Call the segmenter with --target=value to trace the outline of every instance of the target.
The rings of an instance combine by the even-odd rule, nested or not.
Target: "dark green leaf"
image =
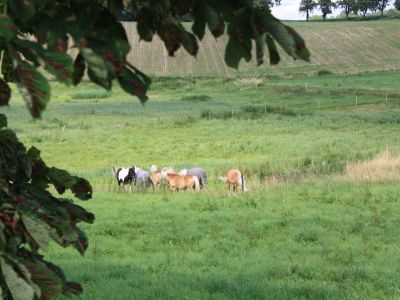
[[[275,65],[279,63],[280,60],[280,56],[275,43],[273,39],[268,35],[266,37],[266,42],[268,49],[269,53],[270,63],[271,65]]]
[[[237,69],[239,65],[239,63],[243,56],[242,57],[242,52],[239,46],[233,39],[234,38],[230,38],[227,44],[225,52],[225,62],[229,67]]]
[[[5,115],[4,114],[0,114],[0,128],[8,127],[7,126],[7,119]]]
[[[199,48],[196,37],[190,33],[183,31],[182,34],[182,43],[187,52],[191,55],[196,56]]]
[[[77,227],[78,238],[74,244],[74,246],[82,256],[85,253],[88,247],[88,240],[84,232],[78,228]]]
[[[201,40],[203,39],[205,33],[206,19],[205,4],[201,1],[197,1],[195,6],[193,10],[194,20],[192,27],[192,30],[195,35]]]
[[[12,39],[16,36],[18,29],[8,16],[1,14],[0,15],[0,38],[5,39],[3,40],[8,41]]]
[[[78,85],[83,77],[84,75],[85,69],[86,67],[84,59],[82,55],[80,54],[78,54],[74,62],[73,82],[74,85]]]
[[[50,93],[50,87],[46,78],[42,75],[32,66],[28,63],[19,59],[15,59],[14,77],[16,81],[19,90],[24,99],[31,114],[35,118],[40,117],[41,113],[45,108],[49,99]]]
[[[208,5],[206,7],[206,18],[208,26],[211,32],[214,36],[214,37],[218,37],[222,35],[224,33],[225,25],[224,20],[223,20],[221,15],[212,7]]]
[[[98,77],[96,73],[89,67],[87,73],[90,80],[94,83],[106,89],[107,90],[111,90],[112,84],[111,78],[107,77],[106,78]]]
[[[50,226],[44,222],[35,217],[30,216],[26,215],[22,215],[21,217],[24,224],[29,233],[39,247],[46,250],[48,247],[49,242],[50,238],[49,237],[49,233],[51,230]]]
[[[286,26],[281,22],[277,19],[272,16],[269,11],[265,10],[257,10],[255,16],[255,22],[257,23],[257,27],[260,34],[264,33],[268,33],[285,51],[289,55],[295,59],[299,58],[308,62],[310,54],[307,48],[306,48],[304,40],[299,36],[297,32],[290,27]]]
[[[84,58],[89,67],[88,74],[91,80],[107,89],[111,89],[111,80],[109,79],[107,66],[103,58],[95,53],[92,49],[88,48],[81,48],[80,53]]]
[[[296,57],[308,62],[309,62],[310,57],[310,53],[308,49],[306,48],[304,39],[298,34],[295,30],[288,26],[285,26],[285,27],[287,31],[292,37],[294,41],[294,45]]]
[[[64,193],[66,189],[72,188],[75,183],[76,185],[76,179],[75,177],[70,175],[67,171],[52,167],[48,171],[47,176],[49,179],[55,186],[57,190],[60,194]]]
[[[152,15],[150,11],[149,11],[147,7],[143,7],[138,11],[137,20],[137,30],[141,40],[151,42],[156,30],[155,29],[153,25]]]
[[[76,223],[80,221],[83,221],[87,223],[93,223],[95,218],[95,216],[91,213],[87,211],[83,208],[68,201],[58,201],[58,206],[64,208],[67,213],[71,222]]]
[[[32,3],[31,1],[25,0],[11,0],[13,1],[9,1],[9,4],[11,9],[16,16],[24,23],[30,20],[34,16],[36,11],[35,7]]]
[[[256,50],[257,64],[260,65],[264,62],[264,57],[266,42],[266,34],[261,34],[263,35],[258,35],[255,40],[256,40]]]
[[[12,265],[11,265],[4,259],[0,257],[1,268],[5,281],[12,295],[15,300],[25,300],[34,299],[35,293],[33,288],[22,278],[17,274]]]
[[[87,200],[91,198],[92,194],[92,188],[89,182],[86,180],[82,178],[75,177],[76,183],[71,187],[71,191],[73,192],[76,197],[82,200]]]
[[[31,147],[27,152],[26,154],[28,159],[39,159],[40,157],[40,150],[35,147]]]
[[[9,104],[9,102],[11,95],[11,90],[6,82],[1,79],[0,80],[0,106],[4,106]]]
[[[3,58],[1,64],[1,73],[5,82],[14,82],[13,73],[13,63],[9,53],[6,49],[2,52]]]

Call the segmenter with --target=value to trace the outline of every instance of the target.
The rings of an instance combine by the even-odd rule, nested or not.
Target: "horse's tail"
[[[220,176],[218,177],[221,181],[226,182],[227,180],[227,176]]]
[[[242,186],[242,191],[247,192],[248,192],[248,190],[246,184],[245,179],[243,174],[241,174]]]
[[[199,180],[197,176],[193,176],[194,184],[196,192],[197,191],[201,190],[200,189],[200,185]]]
[[[115,178],[117,176],[117,172],[118,168],[114,166],[112,168],[112,173]]]

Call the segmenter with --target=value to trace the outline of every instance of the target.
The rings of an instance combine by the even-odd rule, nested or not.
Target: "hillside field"
[[[285,54],[281,54],[282,60],[277,66],[268,66],[268,56],[265,64],[256,69],[254,60],[249,63],[242,62],[239,69],[239,74],[252,74],[256,76],[274,75],[285,76],[295,76],[307,74],[313,74],[321,70],[339,74],[396,70],[400,69],[400,22],[396,20],[377,21],[329,22],[284,22],[299,32],[304,38],[311,53],[311,62],[295,61]],[[128,33],[128,38],[134,46],[127,58],[136,66],[155,76],[218,76],[236,75],[236,71],[225,66],[223,62],[225,46],[227,41],[226,35],[215,40],[210,33],[206,34],[201,44],[197,58],[191,57],[182,49],[177,52],[174,58],[169,57],[161,41],[155,37],[152,43],[139,42],[135,23],[125,23],[124,25]],[[185,27],[191,27],[191,23],[185,23]]]
[[[97,215],[94,225],[82,225],[89,238],[90,246],[84,259],[71,249],[59,249],[54,245],[45,254],[48,259],[62,266],[70,280],[81,282],[86,290],[81,299],[395,299],[400,297],[400,262],[398,258],[400,239],[400,157],[400,71],[340,76],[275,77],[154,78],[149,101],[144,107],[116,87],[110,94],[86,82],[73,90],[56,83],[52,84],[52,99],[41,120],[32,122],[14,86],[11,107],[0,109],[7,114],[10,126],[24,143],[38,147],[47,163],[85,177],[91,181],[95,190],[93,199],[81,204]],[[130,193],[119,191],[110,170],[113,165],[130,166],[134,164],[148,169],[150,165],[181,167],[202,166],[208,171],[209,183],[207,190],[199,193],[142,192],[134,191]],[[239,167],[247,177],[250,192],[233,195],[218,178],[230,167]]]

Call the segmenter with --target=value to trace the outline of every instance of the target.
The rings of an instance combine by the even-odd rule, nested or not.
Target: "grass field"
[[[10,125],[24,143],[38,147],[48,164],[63,168],[89,179],[94,184],[94,199],[82,204],[96,215],[95,225],[83,226],[91,243],[86,256],[82,259],[73,249],[59,249],[54,245],[45,255],[64,268],[69,279],[83,283],[85,291],[81,299],[396,299],[400,297],[399,227],[400,223],[400,158],[400,71],[342,76],[326,76],[279,78],[275,76],[214,78],[156,78],[150,93],[150,100],[144,107],[117,88],[109,94],[86,82],[76,89],[70,90],[57,83],[52,84],[52,100],[41,121],[31,121],[19,95],[14,91],[11,106],[0,110],[8,115]],[[210,183],[207,191],[199,193],[118,192],[110,170],[113,165],[129,166],[134,164],[147,168],[151,165],[180,167],[201,166],[207,169]],[[248,178],[250,193],[232,196],[218,179],[229,167],[239,167]]]

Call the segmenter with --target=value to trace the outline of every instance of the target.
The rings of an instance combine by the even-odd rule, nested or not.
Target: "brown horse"
[[[154,170],[150,175],[150,179],[152,183],[153,189],[155,189],[159,187],[161,185],[163,178],[161,174],[161,171],[157,170]]]
[[[176,174],[173,169],[172,167],[165,167],[160,170],[154,165],[153,164],[150,168],[150,179],[154,190],[157,189],[159,189],[162,185],[166,184],[166,175],[167,173]]]
[[[177,192],[179,190],[185,190],[187,191],[192,189],[198,191],[200,190],[200,185],[198,177],[191,175],[184,175],[184,176],[176,174],[171,173],[167,173],[165,176],[170,187],[173,192]]]
[[[242,190],[242,191],[247,192],[248,190],[246,184],[245,179],[243,175],[238,169],[230,169],[227,174],[226,182],[227,184],[228,191],[230,191],[230,186],[233,185],[233,192],[237,192],[239,186],[241,186]]]

